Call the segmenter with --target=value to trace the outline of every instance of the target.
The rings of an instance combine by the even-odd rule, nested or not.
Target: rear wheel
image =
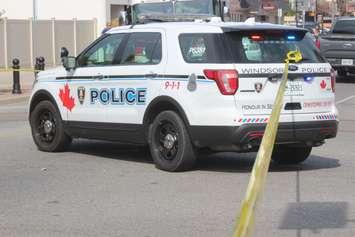
[[[309,156],[312,150],[312,147],[305,146],[303,147],[292,147],[284,145],[275,146],[272,156],[272,159],[274,163],[279,164],[297,164],[302,162],[306,160]]]
[[[184,122],[176,112],[172,111],[164,111],[157,115],[150,127],[149,132],[149,142],[151,154],[157,168],[171,172],[189,170],[193,167],[196,161],[196,155]]]
[[[30,122],[32,134],[33,139],[39,150],[50,152],[55,152],[62,151],[71,143],[71,138],[65,133],[60,115],[53,103],[49,101],[42,101],[37,104],[33,110],[30,115]]]

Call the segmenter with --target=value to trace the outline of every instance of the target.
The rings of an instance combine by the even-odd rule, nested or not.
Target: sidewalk
[[[20,75],[20,81],[22,94],[12,94],[12,90],[13,82],[12,72],[0,72],[0,105],[14,103],[24,101],[28,99],[30,95],[32,87],[34,80],[34,73],[30,72],[21,72]]]

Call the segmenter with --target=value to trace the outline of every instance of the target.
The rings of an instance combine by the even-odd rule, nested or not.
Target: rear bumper
[[[248,150],[244,147],[257,147],[259,146],[265,130],[266,124],[245,124],[239,127],[227,126],[190,126],[190,133],[193,143],[198,147],[210,147],[235,145],[242,150]],[[338,121],[334,120],[328,121],[314,121],[308,122],[286,123],[280,123],[277,134],[276,143],[280,144],[284,143],[297,144],[306,144],[310,146],[315,146],[323,141],[323,140],[336,137],[338,126]]]

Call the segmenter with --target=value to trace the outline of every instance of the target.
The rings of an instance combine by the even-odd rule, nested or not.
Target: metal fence
[[[13,58],[18,58],[21,63],[21,67],[33,67],[35,62],[35,58],[40,56],[44,57],[48,66],[55,66],[60,64],[60,48],[64,46],[67,47],[71,55],[75,56],[79,53],[91,42],[97,37],[97,23],[96,19],[90,20],[58,20],[54,19],[48,20],[37,20],[35,21],[31,19],[23,20],[0,18],[0,68],[6,68],[11,67]]]

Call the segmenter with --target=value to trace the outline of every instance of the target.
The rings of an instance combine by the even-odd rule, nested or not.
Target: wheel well
[[[54,105],[56,108],[58,112],[59,110],[57,104],[55,100],[52,95],[48,92],[44,90],[41,90],[37,92],[36,93],[32,98],[30,103],[30,107],[29,114],[33,111],[36,105],[42,101],[46,100],[51,101]]]
[[[170,97],[164,96],[155,99],[150,103],[146,111],[143,119],[143,123],[145,126],[149,126],[157,115],[162,112],[165,111],[170,110],[176,112],[183,120],[188,127],[189,123],[189,122],[184,111],[180,105],[175,100]]]

